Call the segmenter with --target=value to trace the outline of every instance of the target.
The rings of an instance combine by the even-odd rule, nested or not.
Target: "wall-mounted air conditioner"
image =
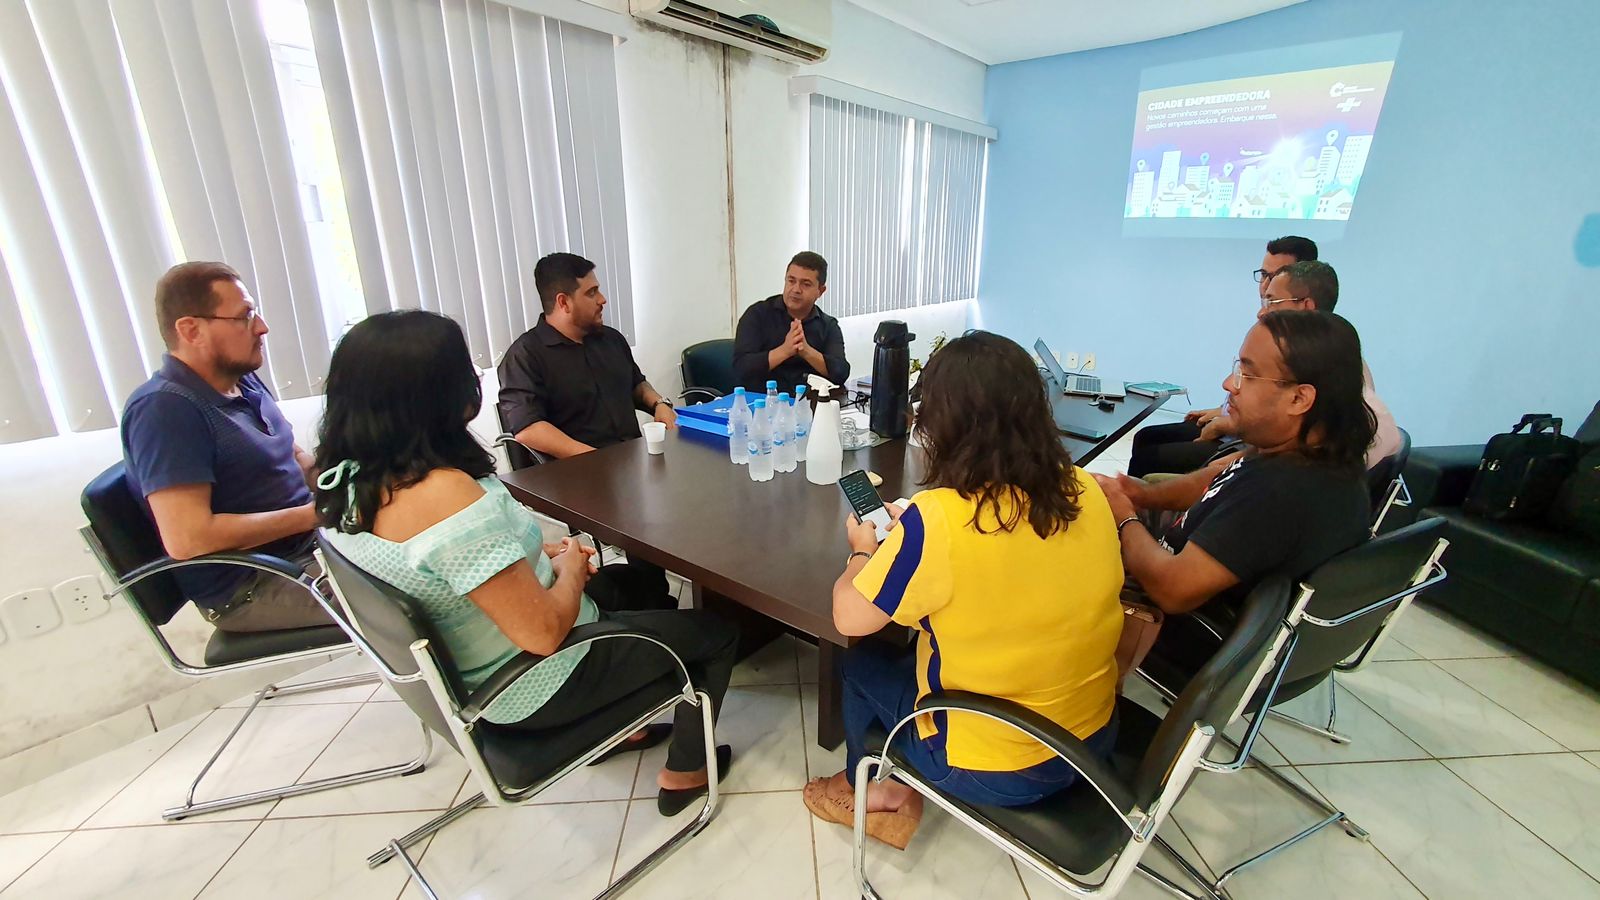
[[[674,0],[628,0],[633,15],[656,23],[790,62],[813,63],[826,58],[831,34],[832,16],[831,0]]]

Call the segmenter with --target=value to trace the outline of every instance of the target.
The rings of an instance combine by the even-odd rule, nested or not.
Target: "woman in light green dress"
[[[357,566],[410,595],[432,624],[468,687],[475,688],[520,651],[551,657],[494,699],[483,715],[493,728],[557,730],[676,672],[675,663],[655,645],[639,640],[608,640],[557,652],[573,626],[611,619],[654,634],[683,660],[696,686],[720,708],[735,658],[737,631],[709,613],[661,608],[660,598],[638,596],[625,566],[595,571],[588,550],[572,539],[545,546],[539,522],[495,478],[493,459],[466,428],[481,406],[481,388],[459,325],[445,317],[419,310],[374,315],[351,328],[332,356],[317,456],[319,513],[334,545]],[[658,775],[660,811],[671,816],[706,792],[704,729],[699,709],[678,706],[666,764]],[[642,732],[616,751],[646,748],[666,737],[664,727]],[[719,746],[719,771],[726,772],[732,751]]]

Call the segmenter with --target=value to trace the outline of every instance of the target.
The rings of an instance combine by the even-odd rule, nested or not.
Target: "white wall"
[[[805,98],[790,98],[787,81],[797,67],[643,25],[617,51],[619,93],[640,367],[663,393],[679,388],[678,353],[690,343],[730,335],[743,307],[779,290],[785,261],[806,242]],[[193,705],[171,697],[191,682],[165,671],[128,612],[114,607],[113,613],[86,625],[65,625],[43,636],[0,643],[0,758],[146,704],[156,725],[163,726]],[[78,538],[78,493],[90,478],[121,455],[115,430],[0,447],[0,511],[0,597],[97,571]],[[981,119],[985,66],[841,1],[835,3],[835,46],[828,62],[806,70],[965,117]],[[922,345],[940,330],[953,335],[968,326],[968,304],[949,304],[903,314]],[[844,320],[848,351],[857,373],[869,371],[873,320]],[[312,446],[321,401],[313,397],[283,405],[303,445]],[[192,620],[176,627],[195,643],[205,627]],[[730,183],[733,198],[733,240],[728,239]],[[484,420],[478,433],[492,436],[494,427]],[[618,9],[618,0],[604,0],[595,6]]]

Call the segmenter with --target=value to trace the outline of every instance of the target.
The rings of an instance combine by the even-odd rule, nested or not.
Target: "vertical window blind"
[[[830,261],[830,309],[839,316],[896,310],[976,296],[988,137],[813,92],[810,112],[810,226],[812,247]]]
[[[610,324],[634,338],[613,40],[609,35],[484,0],[306,0],[368,311],[393,305],[441,311],[462,322],[477,364],[488,367],[538,317],[540,308],[532,271],[540,256],[563,249],[592,258],[607,296]]]
[[[0,5],[0,317],[0,443],[113,426],[125,397],[156,367],[163,348],[152,310],[153,285],[165,268],[182,259],[220,259],[239,269],[271,327],[263,376],[283,399],[319,392],[333,344],[354,317],[396,307],[446,312],[462,324],[479,365],[489,365],[539,314],[532,267],[542,254],[566,249],[594,258],[611,301],[608,318],[631,339],[633,323],[612,37],[485,0],[8,0]]]

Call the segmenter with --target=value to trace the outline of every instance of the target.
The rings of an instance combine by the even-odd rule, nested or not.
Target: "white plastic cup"
[[[666,424],[659,422],[649,422],[642,425],[643,435],[645,439],[648,453],[652,455],[663,455],[666,432]]]

